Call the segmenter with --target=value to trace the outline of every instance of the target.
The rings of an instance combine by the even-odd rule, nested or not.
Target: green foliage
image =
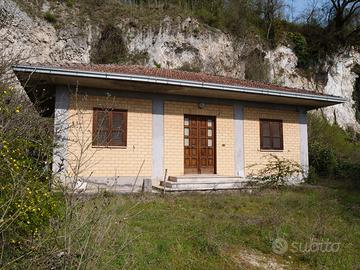
[[[65,0],[66,5],[69,7],[73,7],[76,1],[77,0]]]
[[[248,55],[246,59],[245,72],[245,79],[250,80],[265,82],[269,82],[269,63],[265,60],[264,56],[265,57],[264,53],[257,49],[255,49]]]
[[[308,174],[308,178],[307,176],[306,182],[309,184],[317,184],[320,180],[320,178],[318,174],[317,173],[316,169],[312,166],[310,166],[309,169]]]
[[[355,187],[359,187],[359,182],[358,171],[360,163],[360,142],[357,134],[349,131],[345,131],[335,124],[331,125],[324,119],[318,116],[309,115],[309,163],[313,171],[313,175],[318,175],[324,177],[329,177],[349,180]]]
[[[2,235],[2,243],[4,252],[3,257],[5,261],[13,259],[30,250],[32,243],[29,239],[36,239],[40,233],[48,224],[50,219],[57,211],[57,199],[48,190],[51,174],[49,166],[52,155],[52,127],[34,111],[31,105],[25,100],[21,99],[11,87],[0,86],[0,184],[0,204],[2,211],[2,218],[0,224],[0,231]]]
[[[121,63],[127,56],[127,49],[125,43],[123,39],[121,30],[113,25],[106,25],[103,30],[100,38],[91,53],[91,58],[92,62],[100,64],[117,63]]]
[[[62,174],[64,180],[52,184],[58,193],[54,191],[49,191],[52,178],[51,163],[53,155],[53,119],[42,118],[34,108],[38,105],[36,99],[33,105],[24,95],[8,87],[2,85],[0,93],[0,205],[1,212],[0,227],[1,240],[0,251],[0,269],[109,269],[108,264],[112,257],[107,255],[115,249],[121,250],[121,246],[115,244],[116,240],[113,236],[115,232],[119,233],[123,219],[120,215],[116,216],[117,208],[103,209],[108,206],[111,197],[100,194],[88,198],[79,197],[79,193],[72,184],[79,179],[75,169],[69,174],[63,169]],[[90,199],[91,203],[85,203]]]
[[[8,215],[11,217],[17,215],[18,217],[11,228],[25,233],[29,232],[33,233],[36,228],[42,224],[49,218],[54,209],[54,206],[47,185],[51,173],[46,172],[47,161],[39,160],[35,157],[37,151],[43,151],[42,147],[33,142],[23,138],[19,137],[10,140],[5,136],[1,136],[2,138],[0,153],[2,160],[0,167],[1,173],[0,175],[2,184],[1,197],[2,204],[10,199],[17,196],[16,191],[22,194],[10,203]],[[21,187],[20,190],[14,190],[14,181],[21,180]],[[20,179],[26,177],[25,182]]]
[[[247,39],[251,41],[255,40],[261,44],[269,45],[267,38],[267,30],[266,25],[261,9],[260,5],[257,5],[254,1],[244,0],[239,1],[235,0],[229,0],[225,6],[224,4],[223,21],[224,21],[222,29],[226,31],[231,33],[235,38],[240,39]]]
[[[335,169],[337,165],[337,160],[334,149],[329,147],[321,142],[315,141],[316,142],[311,142],[309,146],[309,158],[311,166],[315,171],[314,172],[319,175],[327,177],[333,175],[335,171]]]
[[[298,58],[298,62],[297,65],[299,68],[306,69],[309,67],[309,55],[306,38],[301,34],[296,32],[289,32],[288,34],[287,32],[287,37],[290,42],[293,43],[295,53]]]
[[[338,158],[354,157],[354,161],[358,161],[356,155],[356,154],[359,149],[359,143],[356,139],[356,137],[354,142],[353,135],[349,132],[344,130],[335,124],[330,124],[327,120],[320,116],[309,114],[308,117],[309,140],[309,144],[316,143],[324,144],[327,147],[332,149],[335,153]]]
[[[359,177],[360,167],[360,163],[353,162],[352,160],[346,160],[340,159],[338,162],[337,166],[335,169],[335,173],[336,177],[350,181],[350,184],[355,188],[360,189],[360,182]]]
[[[196,4],[195,10],[195,14],[201,21],[210,26],[220,28],[218,27],[222,27],[223,23],[224,16],[223,15],[223,11],[222,1],[216,0],[208,0],[206,1],[198,1],[200,2]]]
[[[161,64],[156,62],[157,61],[153,60],[153,63],[156,68],[161,68]]]
[[[44,19],[50,23],[55,24],[57,22],[57,18],[54,14],[49,11],[48,11],[44,13]]]

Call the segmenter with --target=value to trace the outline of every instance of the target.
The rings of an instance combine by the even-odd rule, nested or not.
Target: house
[[[307,111],[344,102],[343,98],[275,85],[199,73],[134,66],[104,65],[79,65],[59,67],[20,66],[13,66],[14,72],[39,111],[45,117],[54,116],[54,121],[57,146],[54,152],[53,172],[61,178],[76,179],[81,187],[85,187],[90,190],[99,187],[122,191],[140,187],[144,179],[151,179],[154,186],[158,186],[162,180],[167,179],[161,184],[170,190],[193,189],[221,189],[238,187],[249,174],[253,173],[266,163],[267,157],[272,154],[298,162],[306,172],[308,167]]]

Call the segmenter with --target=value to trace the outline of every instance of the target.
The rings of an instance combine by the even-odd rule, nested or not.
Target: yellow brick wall
[[[136,176],[144,159],[145,162],[139,176],[151,176],[152,156],[152,100],[115,97],[72,96],[70,100],[69,118],[68,122],[71,127],[68,131],[69,139],[67,157],[70,165],[69,169],[74,168],[80,157],[81,161],[80,175],[97,177],[106,176]],[[233,106],[208,104],[202,109],[197,108],[199,103],[170,101],[165,101],[164,106],[164,169],[168,169],[168,175],[184,175],[184,156],[183,135],[184,114],[216,116],[216,159],[217,175],[234,175],[234,129]],[[299,112],[244,107],[244,149],[245,175],[257,171],[266,161],[266,157],[271,153],[300,162],[300,135]],[[127,147],[95,148],[91,146],[93,109],[95,107],[122,109],[128,110],[128,124]],[[260,151],[260,131],[259,118],[282,119],[283,123],[284,151]],[[82,155],[80,149],[85,150]],[[259,163],[259,166],[252,166]]]
[[[70,98],[69,123],[71,127],[68,131],[69,140],[68,145],[68,151],[69,169],[74,168],[81,159],[80,176],[92,176],[96,177],[107,176],[136,176],[144,159],[145,162],[139,176],[151,176],[152,156],[152,100],[135,99],[118,97],[82,96],[73,96]],[[104,108],[124,109],[128,110],[127,129],[127,147],[96,148],[91,146],[92,137],[93,107]]]
[[[164,169],[168,169],[168,175],[175,176],[184,174],[184,146],[183,142],[184,138],[184,114],[216,116],[216,152],[217,174],[222,175],[234,175],[234,131],[233,110],[233,106],[207,104],[203,109],[198,109],[198,103],[177,102],[171,101],[165,101],[164,108]]]
[[[251,173],[256,173],[265,164],[269,154],[274,154],[281,157],[293,160],[300,163],[300,137],[299,114],[298,112],[292,111],[264,109],[251,107],[244,107],[244,149],[245,171],[245,175],[249,175]],[[283,120],[283,135],[284,151],[260,151],[260,124],[258,120],[262,118],[269,119],[276,119]]]

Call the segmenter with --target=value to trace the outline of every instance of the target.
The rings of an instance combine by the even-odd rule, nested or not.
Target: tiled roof
[[[171,79],[191,81],[207,83],[222,84],[234,86],[262,89],[284,91],[289,92],[313,94],[314,95],[323,95],[320,93],[315,93],[315,92],[303,89],[293,88],[266,83],[247,80],[242,80],[230,77],[218,76],[201,73],[190,72],[186,71],[174,70],[159,68],[153,68],[141,66],[130,66],[110,64],[105,65],[99,64],[91,64],[87,65],[79,64],[67,66],[58,66],[57,68],[86,71],[123,74],[132,75],[138,75]]]

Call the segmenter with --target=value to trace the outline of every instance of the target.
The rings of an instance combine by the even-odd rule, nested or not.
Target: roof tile
[[[274,84],[260,82],[247,80],[242,80],[230,77],[218,76],[203,73],[199,73],[177,70],[173,70],[161,68],[154,68],[134,65],[130,66],[111,64],[75,64],[68,66],[58,66],[61,68],[75,70],[91,71],[95,72],[116,73],[131,75],[140,75],[154,77],[192,81],[208,83],[221,84],[243,87],[272,90],[301,93],[308,93],[318,95],[323,95],[318,93],[304,89],[295,88],[291,88]]]

